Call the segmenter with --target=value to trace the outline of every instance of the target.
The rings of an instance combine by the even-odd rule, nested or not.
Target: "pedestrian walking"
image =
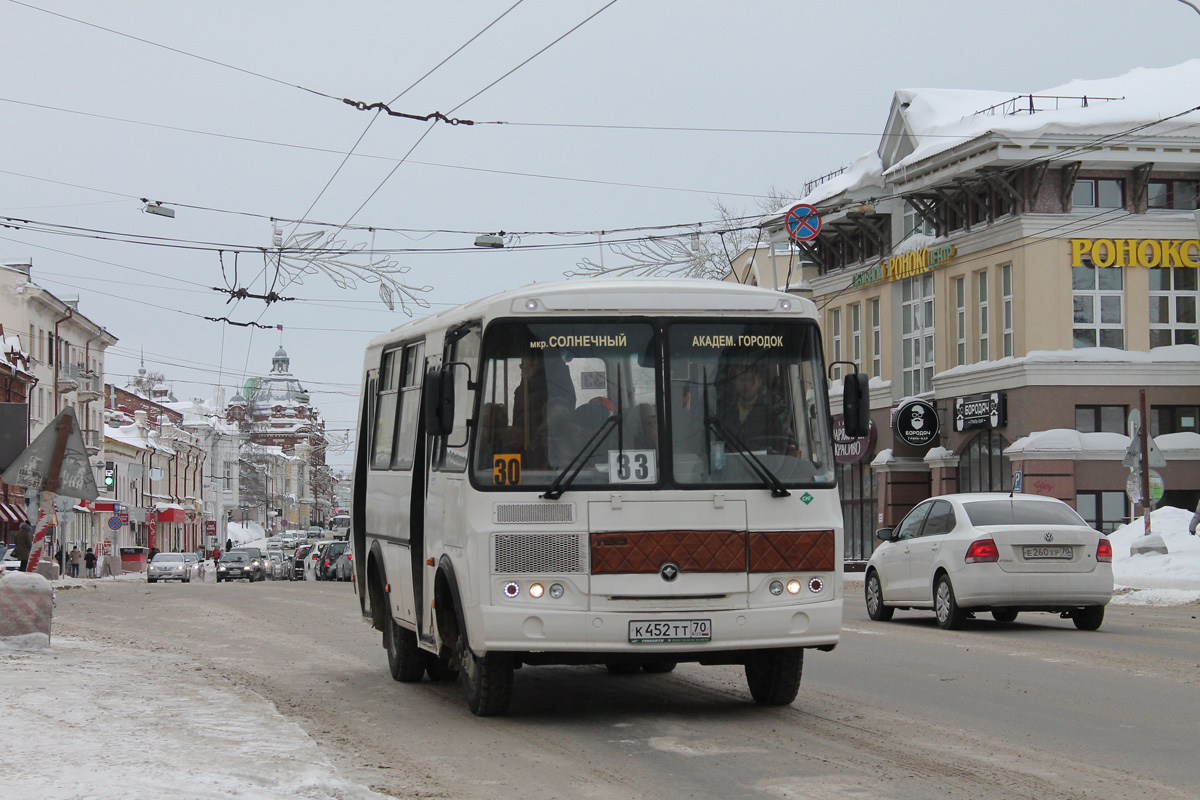
[[[33,529],[31,523],[24,521],[21,524],[15,536],[13,554],[20,562],[20,572],[26,572],[29,558],[32,547],[32,539]]]
[[[1193,535],[1198,535],[1198,527],[1200,527],[1200,502],[1198,502],[1194,515],[1189,524],[1189,533]]]
[[[96,568],[97,558],[92,548],[90,546],[86,551],[84,558],[85,573],[87,578],[96,578]]]
[[[233,549],[233,543],[231,538],[227,538],[225,550],[228,551]]]
[[[79,578],[79,568],[83,561],[83,554],[76,544],[72,550],[69,556],[70,575],[75,578]]]

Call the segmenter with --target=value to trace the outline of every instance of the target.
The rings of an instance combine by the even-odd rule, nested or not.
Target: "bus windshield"
[[[628,317],[620,320],[559,320],[492,323],[485,336],[480,385],[481,400],[473,466],[475,484],[482,487],[557,491],[607,487],[714,486],[779,489],[786,486],[832,485],[835,473],[828,435],[825,391],[815,324],[799,321],[679,321],[668,323]],[[659,364],[664,331],[667,363]]]
[[[726,486],[831,484],[835,478],[827,424],[827,400],[815,324],[795,321],[750,322],[720,321],[678,322],[668,328],[670,442],[674,482],[679,485],[713,484]]]
[[[655,331],[650,323],[631,319],[613,322],[551,321],[540,323],[495,323],[487,332],[480,390],[482,397],[474,470],[477,484],[501,487],[546,488],[567,467],[581,466],[573,481],[575,488],[620,483],[656,483],[658,458],[656,395],[658,363]]]

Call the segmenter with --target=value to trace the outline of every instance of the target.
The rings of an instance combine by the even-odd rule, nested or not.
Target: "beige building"
[[[916,502],[934,494],[959,490],[1010,490],[1018,472],[1022,490],[1061,497],[1099,528],[1111,531],[1135,513],[1126,494],[1129,415],[1145,389],[1150,432],[1166,459],[1164,503],[1192,509],[1200,498],[1200,329],[1197,316],[1200,245],[1196,210],[1200,169],[1200,112],[1162,119],[1190,107],[1183,88],[1200,84],[1200,60],[1164,70],[1143,70],[1109,81],[1081,82],[1031,95],[960,91],[897,91],[878,148],[809,191],[804,201],[821,211],[820,233],[790,249],[787,209],[767,221],[773,248],[756,254],[756,278],[802,275],[823,315],[825,354],[835,377],[849,360],[872,377],[873,441],[838,449],[850,560],[870,556],[875,526],[896,523]],[[940,428],[934,437],[913,441],[906,403],[915,398],[933,407]],[[932,420],[919,412],[915,422],[928,434]]]

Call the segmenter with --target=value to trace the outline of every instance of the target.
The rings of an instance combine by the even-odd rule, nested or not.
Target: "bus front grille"
[[[493,539],[494,551],[493,555],[494,573],[536,574],[541,573],[582,573],[586,571],[586,535],[571,533],[552,534],[496,534]]]
[[[543,523],[569,523],[574,522],[574,503],[496,503],[493,507],[493,520],[497,523],[534,524]]]

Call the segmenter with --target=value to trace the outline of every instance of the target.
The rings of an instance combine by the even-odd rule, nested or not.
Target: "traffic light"
[[[116,466],[114,462],[109,461],[105,463],[104,486],[107,488],[111,488],[115,486],[116,476]]]

